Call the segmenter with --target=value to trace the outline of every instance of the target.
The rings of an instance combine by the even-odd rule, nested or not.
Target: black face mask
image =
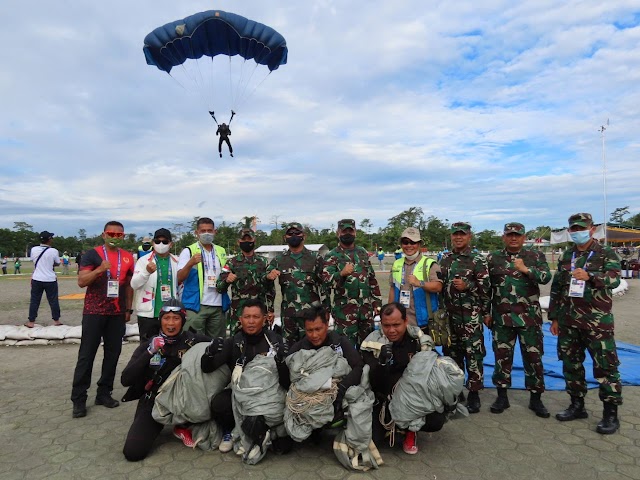
[[[248,253],[254,249],[255,243],[256,242],[239,242],[239,244],[240,248],[243,252]]]
[[[297,247],[301,244],[303,240],[303,236],[293,236],[291,237],[287,237],[286,239],[286,243],[291,247]]]
[[[350,245],[354,243],[355,239],[355,235],[351,234],[344,234],[339,237],[340,242],[346,245]]]
[[[149,243],[144,243],[142,244],[142,248],[145,252],[146,251],[150,250],[151,246],[151,244]]]

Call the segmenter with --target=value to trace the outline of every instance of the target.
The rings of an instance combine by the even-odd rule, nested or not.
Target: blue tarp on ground
[[[543,327],[544,337],[544,350],[543,361],[545,376],[545,385],[547,390],[565,390],[565,384],[562,372],[562,364],[557,357],[557,338],[550,333],[550,323],[545,323]],[[616,341],[620,364],[619,369],[623,385],[632,386],[640,386],[640,347]],[[491,378],[495,362],[492,346],[491,330],[484,328],[485,345],[487,353],[484,361],[485,387],[494,388]],[[524,373],[519,345],[517,343],[514,355],[514,362],[512,376],[512,388],[519,389],[524,389]],[[598,383],[593,376],[593,362],[587,351],[584,364],[588,388],[598,388]]]

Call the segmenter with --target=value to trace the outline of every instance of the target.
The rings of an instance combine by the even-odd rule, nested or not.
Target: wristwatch
[[[419,283],[420,287],[424,287],[425,283],[425,281],[420,281]]]
[[[134,310],[132,309],[128,309],[127,308],[126,313],[133,314]]]

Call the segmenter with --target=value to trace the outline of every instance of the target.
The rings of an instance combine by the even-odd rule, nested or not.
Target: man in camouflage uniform
[[[529,408],[542,418],[551,416],[540,399],[545,389],[542,359],[543,349],[542,314],[539,299],[540,293],[539,284],[547,284],[551,279],[550,271],[543,252],[522,247],[526,238],[524,224],[514,222],[505,224],[502,238],[505,245],[504,249],[491,252],[487,258],[492,290],[491,315],[487,314],[484,319],[485,325],[493,330],[493,347],[495,358],[495,365],[492,380],[498,391],[498,397],[489,409],[493,413],[501,413],[510,406],[506,390],[511,387],[511,376],[516,339],[519,340],[525,375],[525,388],[530,391]]]
[[[338,333],[347,336],[354,346],[358,346],[374,328],[374,317],[382,305],[380,298],[380,289],[366,249],[355,244],[357,234],[355,221],[351,219],[343,219],[338,222],[337,236],[340,244],[325,256],[322,279],[328,291],[333,290],[333,306],[332,313],[335,323],[335,329]]]
[[[620,284],[620,259],[612,249],[601,245],[592,237],[595,230],[591,215],[587,213],[578,213],[569,217],[569,233],[574,244],[573,248],[568,248],[559,260],[557,270],[553,278],[548,316],[552,322],[551,333],[558,336],[558,357],[562,362],[567,391],[571,397],[570,407],[555,416],[560,422],[589,417],[583,405],[587,390],[583,363],[587,349],[593,360],[593,374],[599,384],[599,397],[604,407],[603,418],[595,430],[602,434],[613,434],[620,428],[617,413],[618,405],[622,404],[622,386],[618,369],[619,364],[614,337],[614,318],[612,312],[612,289]]]
[[[445,254],[442,259],[441,266],[444,279],[443,289],[445,306],[451,322],[451,345],[443,348],[443,353],[453,358],[464,372],[466,363],[468,396],[467,407],[469,413],[478,413],[481,405],[478,392],[484,388],[483,367],[483,359],[486,353],[483,334],[483,318],[490,310],[490,282],[486,261],[480,254],[471,252],[470,243],[472,237],[471,226],[465,222],[456,222],[450,228],[451,233],[452,251]]]
[[[327,312],[330,308],[330,301],[322,281],[323,258],[305,248],[304,243],[306,237],[302,225],[296,221],[286,225],[284,239],[289,246],[288,250],[276,256],[269,264],[267,271],[267,279],[273,281],[277,278],[281,287],[282,299],[280,315],[282,320],[284,338],[288,341],[290,345],[301,339],[304,335],[304,311],[312,307],[312,304],[319,304],[321,300]]]
[[[220,292],[226,292],[230,285],[232,290],[229,320],[230,331],[233,335],[237,328],[244,302],[249,299],[258,299],[267,306],[267,320],[273,324],[274,314],[275,286],[274,282],[266,278],[267,262],[264,258],[255,254],[255,233],[249,228],[240,230],[237,244],[242,252],[228,260],[217,282],[216,288]]]

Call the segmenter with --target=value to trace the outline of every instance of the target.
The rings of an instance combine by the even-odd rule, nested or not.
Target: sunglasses
[[[125,234],[124,232],[119,232],[108,231],[104,232],[108,237],[113,238],[124,238]]]
[[[421,242],[415,242],[408,239],[404,239],[401,241],[402,245],[415,245]]]
[[[166,312],[182,312],[183,310],[181,307],[177,306],[163,306],[161,309],[161,311]]]
[[[168,240],[164,240],[154,239],[154,243],[157,244],[164,244],[166,245],[170,243],[170,241]]]
[[[302,236],[303,234],[303,232],[299,231],[291,231],[286,233],[286,236]]]

